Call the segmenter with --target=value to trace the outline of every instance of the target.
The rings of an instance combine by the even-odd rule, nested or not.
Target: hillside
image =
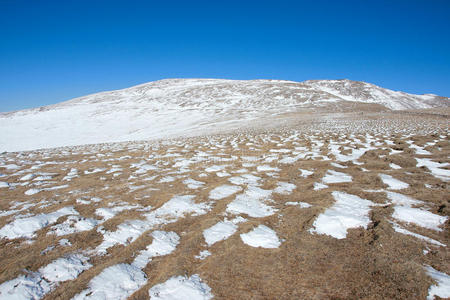
[[[388,90],[368,83],[345,80],[316,80],[301,82],[270,80],[251,80],[247,81],[208,79],[168,79],[148,83],[125,89],[94,94],[78,98],[58,104],[39,108],[0,114],[0,151],[18,151],[109,142],[117,142],[209,134],[259,126],[273,126],[277,116],[300,112],[304,113],[374,111],[433,108],[450,106],[450,99],[433,95],[415,95]]]

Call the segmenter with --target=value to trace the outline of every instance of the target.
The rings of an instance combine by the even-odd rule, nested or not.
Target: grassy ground
[[[427,167],[416,167],[416,158],[428,158],[441,163],[449,162],[448,118],[430,114],[395,114],[379,112],[364,114],[323,115],[319,118],[289,115],[289,122],[280,128],[246,130],[238,133],[165,141],[95,145],[17,153],[4,153],[0,157],[4,164],[17,164],[17,169],[0,168],[0,181],[8,182],[12,188],[0,189],[0,211],[8,211],[15,202],[30,203],[34,206],[8,216],[0,217],[0,228],[13,221],[18,215],[48,213],[66,206],[73,206],[83,217],[101,220],[95,213],[96,208],[118,206],[120,202],[157,209],[175,195],[195,195],[195,203],[208,202],[210,190],[223,184],[230,184],[229,178],[244,173],[260,177],[260,188],[273,190],[280,181],[297,185],[290,195],[273,194],[270,204],[278,212],[263,218],[253,218],[243,215],[248,221],[240,224],[237,233],[207,248],[202,232],[223,219],[228,204],[234,200],[235,195],[216,201],[207,214],[182,218],[158,229],[176,232],[182,239],[174,253],[153,259],[144,269],[149,282],[132,295],[130,299],[147,299],[149,288],[174,276],[197,274],[210,286],[215,297],[221,299],[424,299],[433,280],[425,274],[424,266],[429,265],[445,273],[450,274],[450,257],[446,247],[434,246],[421,239],[395,232],[391,224],[393,209],[384,192],[373,192],[388,189],[377,174],[384,173],[409,184],[408,188],[398,192],[426,202],[421,207],[441,216],[449,216],[448,183],[434,176]],[[28,239],[1,239],[0,244],[0,282],[13,279],[27,271],[35,271],[66,254],[77,252],[89,253],[92,268],[81,273],[75,280],[64,282],[47,295],[45,299],[69,299],[86,288],[90,280],[107,267],[120,263],[130,263],[139,252],[152,242],[151,229],[129,244],[112,246],[103,257],[91,252],[103,241],[103,234],[95,229],[62,236],[49,233],[53,225],[63,223],[68,217],[63,217],[37,231],[31,243]],[[381,205],[371,208],[369,228],[350,229],[346,239],[338,239],[325,235],[312,234],[308,231],[317,217],[334,203],[331,191],[344,191]],[[261,223],[272,228],[283,241],[278,249],[253,248],[243,243],[239,234],[248,232]],[[338,143],[342,154],[348,154],[369,141],[367,134],[371,134],[373,148],[357,159],[360,163],[336,161],[329,148],[330,143]],[[101,224],[106,231],[113,231],[126,220],[144,219],[141,209],[128,209]],[[447,245],[450,241],[448,220],[440,232],[409,224],[401,223],[408,230],[435,239]],[[353,182],[331,184],[323,190],[314,190],[314,183],[320,182],[328,170],[335,170],[352,176]],[[24,193],[31,188],[51,187],[68,183],[68,188],[42,192],[29,196]],[[25,174],[51,172],[50,179],[40,181],[20,180]],[[316,153],[291,163],[281,163],[282,159],[309,151]],[[188,177],[205,183],[198,189],[190,189],[182,182]],[[159,168],[139,173],[133,165],[141,162]],[[312,204],[311,209],[284,205],[289,201],[300,201]],[[205,153],[204,160],[191,162],[184,170],[181,162],[197,157],[199,153]],[[210,166],[221,166],[229,175],[205,171]],[[427,155],[418,155],[407,140],[431,153]],[[200,251],[207,249],[213,254],[202,261],[196,258]],[[261,164],[281,169],[276,172],[257,171]],[[72,168],[77,170],[79,176],[69,180],[62,180]],[[97,196],[101,201],[83,205],[76,199],[91,199]],[[71,246],[59,246],[58,241],[63,238],[69,239]],[[299,169],[311,170],[314,174],[303,178]],[[174,177],[172,182],[160,182],[168,176]],[[84,173],[98,168],[104,170],[91,174]],[[332,167],[334,161],[347,168]],[[256,157],[257,161],[248,160],[247,156]],[[391,163],[402,167],[393,170]],[[121,171],[108,173],[114,167]],[[43,253],[50,245],[55,248]],[[392,150],[403,151],[392,155]],[[286,153],[274,151],[286,149]]]

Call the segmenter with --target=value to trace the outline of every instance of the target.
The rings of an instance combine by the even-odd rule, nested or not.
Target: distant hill
[[[334,112],[366,110],[400,110],[423,109],[450,106],[450,99],[431,94],[423,95],[416,95],[385,89],[369,83],[346,80],[312,80],[301,82],[274,80],[250,80],[192,79],[167,79],[139,85],[125,89],[94,94],[74,99],[54,105],[0,114],[0,151],[15,151],[98,143],[173,137],[203,133],[215,128],[232,129],[259,120],[267,120],[274,116],[282,114],[308,110],[312,112],[330,111]]]

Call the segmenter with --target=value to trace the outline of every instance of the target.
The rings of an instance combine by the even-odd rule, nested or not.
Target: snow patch
[[[374,205],[371,201],[363,199],[355,195],[335,191],[331,193],[336,202],[332,207],[327,209],[324,213],[320,214],[313,224],[313,228],[309,230],[311,233],[324,234],[329,235],[338,239],[346,238],[348,229],[360,227],[366,228],[370,221],[369,216],[370,206]]]
[[[189,277],[183,276],[172,277],[164,283],[158,284],[149,289],[150,299],[169,300],[183,300],[187,299],[194,300],[207,300],[213,298],[210,287],[206,283],[202,282],[201,278],[196,274]]]
[[[398,190],[399,189],[405,189],[409,187],[409,184],[401,181],[392,177],[392,176],[384,174],[379,174],[379,176],[382,180],[384,184],[388,185],[390,189]]]
[[[328,170],[325,176],[323,177],[322,182],[325,184],[335,183],[339,183],[352,182],[352,176],[346,174],[341,172],[339,172],[332,170]]]
[[[427,272],[427,274],[435,280],[437,284],[430,286],[428,293],[427,300],[431,300],[435,299],[435,295],[436,296],[443,298],[443,299],[450,298],[450,276],[442,272],[440,272],[436,270],[430,266],[426,266],[425,268]]]
[[[278,237],[275,231],[264,225],[260,225],[251,231],[240,235],[241,238],[244,243],[253,247],[272,248],[277,248],[282,244]]]
[[[262,202],[270,200],[271,190],[266,190],[253,186],[249,186],[246,191],[242,194],[236,196],[235,200],[228,204],[226,211],[230,213],[237,214],[246,214],[251,217],[263,217],[268,216],[274,214],[277,210],[269,206]]]
[[[242,188],[238,186],[232,185],[226,185],[226,184],[217,187],[210,191],[209,196],[209,198],[215,200],[219,200],[230,196],[242,190]]]

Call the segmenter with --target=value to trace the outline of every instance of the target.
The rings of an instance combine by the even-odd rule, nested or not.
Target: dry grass
[[[448,122],[440,116],[399,114],[377,112],[368,114],[330,115],[316,119],[294,115],[283,116],[290,121],[285,129],[267,128],[250,131],[245,134],[221,135],[163,142],[102,145],[36,151],[28,153],[7,153],[0,156],[4,162],[21,164],[23,171],[39,163],[43,166],[37,172],[56,173],[51,180],[55,185],[70,184],[68,188],[52,191],[43,191],[32,196],[23,195],[31,186],[21,186],[23,173],[13,170],[0,169],[14,189],[1,189],[0,208],[5,211],[15,202],[28,201],[37,205],[16,214],[31,214],[48,213],[66,206],[73,206],[83,217],[101,219],[94,213],[97,208],[120,202],[157,209],[175,195],[194,194],[196,203],[209,202],[209,191],[218,186],[229,183],[228,176],[221,177],[212,171],[204,178],[205,168],[214,165],[226,165],[224,171],[238,177],[237,170],[244,168],[262,178],[260,188],[273,190],[279,181],[293,183],[298,187],[289,195],[274,194],[272,206],[278,210],[276,214],[263,218],[248,218],[248,222],[239,224],[237,233],[225,240],[206,248],[202,232],[223,219],[223,214],[234,196],[217,201],[206,215],[187,216],[174,223],[163,225],[159,229],[176,232],[181,238],[180,246],[170,255],[154,258],[144,269],[148,279],[147,284],[133,294],[130,299],[147,299],[149,288],[174,276],[197,274],[209,285],[216,299],[424,299],[432,281],[425,273],[423,266],[430,265],[443,272],[450,273],[449,254],[445,247],[432,246],[421,240],[394,232],[391,223],[392,207],[386,203],[386,194],[367,191],[387,188],[377,174],[385,173],[410,184],[402,193],[425,202],[431,212],[449,216],[448,184],[433,176],[427,168],[417,168],[415,157],[427,157],[440,162],[449,162]],[[65,254],[95,249],[103,240],[102,234],[95,229],[59,237],[49,233],[49,226],[36,232],[32,244],[20,239],[0,241],[0,283],[22,275],[24,270],[35,271]],[[312,235],[309,230],[317,216],[334,203],[331,192],[335,190],[347,192],[383,205],[372,208],[368,229],[351,229],[346,239],[339,240],[325,235]],[[319,141],[325,142],[316,153],[335,159],[328,151],[330,140],[341,143],[341,154],[352,153],[344,147],[354,145],[343,142],[357,138],[365,143],[368,132],[381,141],[388,139],[394,141],[393,145],[384,144],[366,152],[359,160],[364,165],[357,165],[351,162],[339,162],[345,169],[331,167],[331,161],[308,157],[289,164],[281,164],[276,161],[246,166],[242,156],[268,157],[273,149],[287,149],[295,151],[295,147],[305,147],[310,150]],[[81,273],[77,279],[63,283],[47,295],[45,299],[69,299],[86,288],[90,280],[107,267],[120,263],[130,263],[139,252],[152,242],[149,230],[130,244],[112,246],[104,256],[91,255],[92,268]],[[260,224],[265,224],[274,230],[283,242],[279,249],[253,248],[243,243],[238,235],[247,232]],[[353,182],[332,184],[326,189],[315,191],[313,185],[321,180],[329,168],[353,176]],[[106,231],[113,231],[127,220],[143,219],[144,212],[133,209],[121,212],[101,225]],[[176,153],[186,158],[194,157],[199,151],[208,152],[208,160],[191,163],[187,173],[180,173],[175,165],[177,156],[166,156]],[[448,244],[450,240],[448,221],[442,233],[403,223],[410,230]],[[331,132],[323,130],[310,139],[311,132],[328,122],[347,123],[347,132]],[[138,175],[130,165],[143,160],[159,168]],[[189,190],[183,182],[187,177],[204,182],[203,189]],[[408,146],[407,139],[431,152],[431,156],[419,156]],[[267,164],[281,169],[275,177],[255,168],[261,164]],[[313,207],[306,209],[283,205],[288,201],[300,201],[310,203]],[[80,176],[64,183],[63,179],[71,168],[76,168]],[[90,199],[97,196],[102,201],[87,205],[78,203],[77,199]],[[207,248],[212,254],[203,261],[193,257]],[[15,215],[0,217],[0,228],[14,220]],[[299,168],[314,170],[314,174],[306,178],[300,176]],[[120,175],[107,174],[113,165],[121,165]],[[73,244],[67,247],[59,246],[57,241],[65,237]],[[389,121],[397,131],[385,137]],[[85,175],[83,171],[104,168],[102,172]],[[173,182],[158,182],[164,176],[174,176]],[[297,139],[287,140],[293,130],[300,132]],[[439,138],[443,133],[446,137],[431,146],[424,145]],[[399,170],[390,169],[390,162],[402,166]],[[38,207],[44,201],[52,201],[48,207]],[[276,153],[279,159],[293,154]],[[390,156],[390,149],[404,151]],[[53,250],[40,254],[49,246],[56,246]],[[140,189],[130,191],[130,186],[144,186]],[[64,223],[66,217],[61,217],[56,224]],[[225,161],[210,158],[223,157]],[[42,165],[46,161],[56,164]]]

